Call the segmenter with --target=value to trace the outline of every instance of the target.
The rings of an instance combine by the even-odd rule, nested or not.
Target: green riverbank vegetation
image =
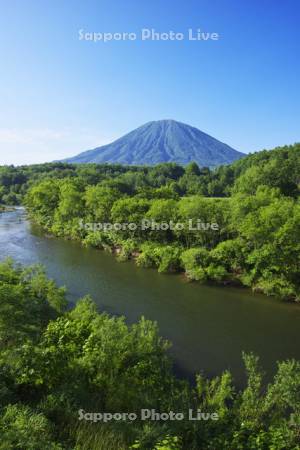
[[[300,297],[300,204],[299,196],[300,170],[300,145],[296,145],[250,155],[231,165],[212,171],[192,163],[185,168],[170,163],[153,167],[128,167],[104,165],[57,167],[35,182],[30,181],[31,187],[26,190],[25,202],[32,218],[46,230],[58,236],[79,240],[86,245],[115,252],[120,260],[134,259],[140,267],[157,267],[159,272],[184,272],[188,279],[204,283],[236,284],[250,287],[254,290],[285,299],[298,301]],[[129,223],[140,223],[144,220],[159,223],[166,222],[183,223],[184,229],[170,229],[157,231],[150,229],[99,230],[82,226],[82,224]],[[188,226],[190,219],[195,223],[200,219],[203,224],[218,224],[218,230],[206,229],[191,230]],[[40,174],[39,169],[30,168]]]
[[[114,317],[98,311],[90,297],[81,298],[73,309],[67,308],[65,289],[57,286],[46,277],[42,267],[16,267],[8,260],[0,265],[0,450],[110,450],[141,449],[164,450],[233,450],[299,449],[300,399],[300,363],[292,360],[279,363],[273,382],[266,386],[257,356],[250,354],[243,354],[246,374],[246,384],[240,391],[236,388],[230,372],[226,371],[213,379],[208,379],[202,374],[198,374],[193,384],[175,376],[168,350],[170,343],[160,337],[156,324],[143,318],[139,322],[129,326],[122,317]],[[126,414],[130,412],[138,415],[136,420],[116,420],[92,422],[81,418],[86,413]],[[154,409],[158,413],[184,413],[183,420],[140,420],[141,409]],[[188,409],[214,415],[218,420],[188,420]]]

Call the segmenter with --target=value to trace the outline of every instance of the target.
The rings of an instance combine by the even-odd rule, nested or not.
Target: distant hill
[[[214,167],[224,164],[229,164],[245,156],[244,154],[235,150],[229,146],[208,135],[196,128],[173,120],[160,120],[150,122],[134,130],[110,144],[106,145],[81,153],[78,155],[64,160],[64,162],[75,163],[119,163],[133,165],[152,165],[167,162],[173,162],[185,165],[194,160],[200,166]]]

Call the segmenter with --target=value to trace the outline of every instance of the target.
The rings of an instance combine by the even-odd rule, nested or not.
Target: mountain
[[[207,166],[212,167],[224,164],[228,164],[245,156],[244,154],[235,150],[229,146],[208,135],[196,128],[173,120],[160,120],[150,122],[134,130],[113,142],[109,144],[81,153],[78,155],[64,160],[64,162],[75,163],[119,163],[131,165],[152,165],[165,162],[174,162],[184,165],[194,160],[199,166]]]

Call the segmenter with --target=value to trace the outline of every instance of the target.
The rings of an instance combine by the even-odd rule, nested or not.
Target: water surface
[[[285,303],[243,289],[205,286],[194,283],[187,283],[181,275],[159,275],[156,270],[139,268],[132,262],[120,263],[111,255],[99,250],[83,248],[80,244],[47,236],[38,228],[30,225],[23,209],[0,214],[0,259],[10,256],[22,264],[42,263],[45,267],[48,275],[56,280],[59,285],[64,285],[68,288],[70,300],[74,302],[80,297],[90,293],[100,309],[114,314],[125,315],[129,322],[137,321],[142,314],[147,318],[157,321],[162,335],[172,341],[172,352],[177,366],[182,372],[191,376],[196,372],[203,371],[209,376],[218,374],[225,369],[231,369],[237,382],[241,382],[243,375],[241,356],[242,350],[253,351],[260,356],[264,367],[270,375],[276,366],[276,361],[293,357],[300,359],[299,333],[300,309],[298,305]]]

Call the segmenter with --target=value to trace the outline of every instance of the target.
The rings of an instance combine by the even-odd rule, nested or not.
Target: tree
[[[121,196],[120,192],[117,189],[105,186],[100,184],[101,185],[91,186],[87,187],[85,194],[85,200],[86,206],[88,211],[87,216],[93,221],[104,223],[110,221],[110,217],[111,209],[115,201],[119,199]]]

